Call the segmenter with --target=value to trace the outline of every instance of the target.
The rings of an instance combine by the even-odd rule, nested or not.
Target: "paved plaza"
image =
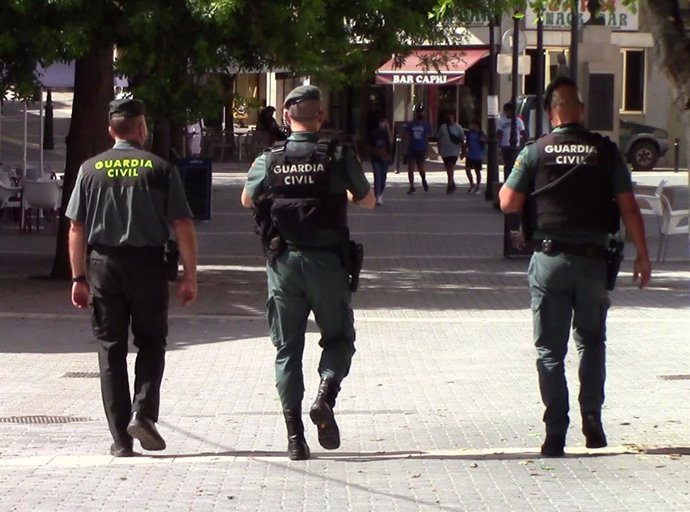
[[[56,238],[51,227],[23,236],[6,217],[0,224],[0,511],[348,511],[690,511],[690,263],[686,237],[672,237],[666,263],[655,263],[652,284],[642,292],[631,284],[632,248],[628,250],[609,316],[607,398],[603,415],[610,446],[600,450],[585,449],[577,407],[577,359],[573,344],[567,361],[573,413],[564,459],[541,459],[538,452],[543,436],[526,278],[527,259],[502,257],[503,217],[480,195],[467,195],[464,177],[454,195],[446,195],[443,172],[430,172],[430,192],[406,196],[406,174],[391,174],[383,205],[370,212],[351,208],[352,237],[365,244],[366,255],[360,290],[354,296],[358,351],[335,408],[343,439],[340,450],[326,452],[317,443],[315,426],[306,423],[312,460],[297,462],[287,460],[285,428],[273,380],[273,348],[269,340],[264,308],[266,298],[264,264],[249,213],[239,205],[245,165],[221,165],[214,174],[212,220],[197,222],[200,247],[200,299],[188,309],[173,304],[159,427],[169,449],[124,460],[106,455],[111,442],[100,400],[97,362],[88,313],[75,310],[69,302],[69,283],[48,280]],[[304,408],[309,406],[317,391],[318,333],[310,322],[304,365],[307,389]],[[650,253],[656,254],[658,237],[650,236]]]

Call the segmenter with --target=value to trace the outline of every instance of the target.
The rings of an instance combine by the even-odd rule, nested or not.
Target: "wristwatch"
[[[86,277],[84,274],[82,274],[72,278],[72,282],[75,283],[80,283],[87,282],[87,278]]]

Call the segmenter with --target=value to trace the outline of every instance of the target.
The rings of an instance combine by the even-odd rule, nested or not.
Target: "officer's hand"
[[[84,309],[88,307],[88,302],[90,291],[89,284],[86,282],[75,282],[72,286],[71,299],[74,306],[81,309]]]
[[[180,301],[182,306],[186,306],[192,303],[197,297],[198,292],[196,279],[185,277],[183,277],[178,288],[177,296]]]
[[[647,285],[651,278],[651,263],[649,258],[642,258],[638,256],[634,262],[633,273],[633,282],[637,282],[639,278],[639,287],[640,289]]]

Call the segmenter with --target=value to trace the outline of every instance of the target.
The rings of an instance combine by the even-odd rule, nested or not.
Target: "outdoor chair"
[[[662,211],[661,198],[663,190],[667,183],[667,179],[662,179],[659,183],[653,195],[645,194],[634,194],[642,215],[653,216],[656,222],[658,234],[661,238],[662,218]]]
[[[21,207],[20,196],[22,190],[21,187],[14,186],[11,181],[8,174],[4,173],[0,173],[0,217],[6,209],[17,209]]]
[[[688,220],[689,214],[688,209],[678,210],[673,210],[670,201],[665,195],[661,195],[662,217],[662,221],[660,233],[659,251],[658,252],[657,261],[665,261],[668,244],[668,237],[674,235],[681,235],[690,236],[690,229]]]
[[[26,230],[26,211],[29,211],[28,222],[28,231],[32,231],[32,225],[31,210],[36,209],[36,229],[38,230],[41,211],[46,219],[46,214],[53,215],[59,210],[61,201],[62,191],[57,180],[44,180],[42,181],[25,181],[23,187],[22,196],[23,212],[22,210],[23,217],[21,225],[22,230]],[[53,223],[56,229],[57,222]]]

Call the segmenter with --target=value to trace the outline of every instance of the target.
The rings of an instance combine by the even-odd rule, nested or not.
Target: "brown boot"
[[[340,446],[340,436],[338,426],[334,418],[333,409],[335,405],[335,401],[340,388],[338,383],[333,379],[328,377],[321,380],[317,396],[310,410],[309,414],[312,421],[317,427],[318,431],[318,439],[320,444],[323,448],[331,450],[336,449]]]
[[[290,460],[307,460],[310,456],[310,451],[304,436],[304,426],[301,417],[301,410],[285,410],[283,412],[286,424],[288,436],[288,446],[287,453]]]

